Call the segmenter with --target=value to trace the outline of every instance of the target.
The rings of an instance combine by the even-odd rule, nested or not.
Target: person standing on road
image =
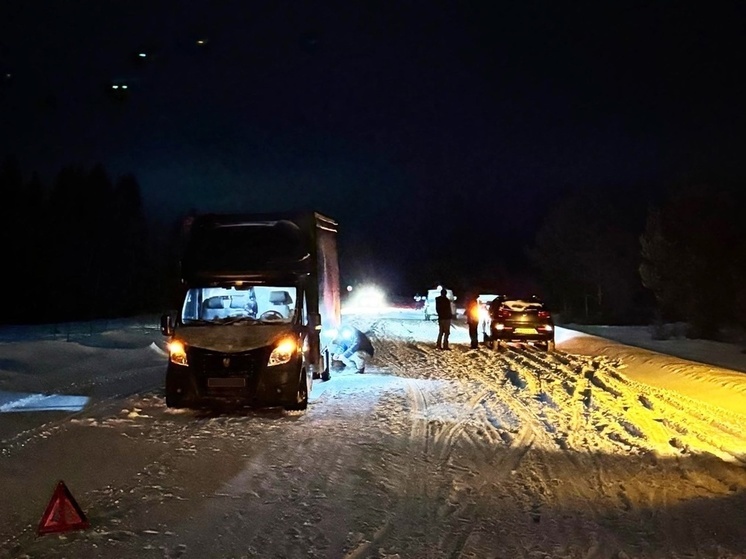
[[[479,314],[480,305],[477,299],[473,297],[470,297],[466,299],[465,312],[468,328],[470,340],[470,349],[478,349],[478,336]]]
[[[451,323],[453,316],[451,302],[448,298],[446,289],[441,289],[441,295],[435,298],[436,314],[438,315],[439,331],[437,339],[436,348],[444,350],[450,350],[449,345],[449,339]]]

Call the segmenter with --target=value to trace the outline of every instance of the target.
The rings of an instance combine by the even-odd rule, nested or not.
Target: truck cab
[[[339,324],[339,286],[335,236],[337,223],[319,214],[307,213],[285,215],[210,215],[194,221],[182,263],[182,302],[179,312],[162,316],[161,331],[168,338],[169,360],[166,373],[166,404],[170,407],[200,407],[221,401],[258,406],[281,406],[291,410],[305,409],[314,379],[329,379],[328,346]]]

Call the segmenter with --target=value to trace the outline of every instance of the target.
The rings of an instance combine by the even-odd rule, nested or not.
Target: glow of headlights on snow
[[[577,331],[572,330],[565,328],[560,328],[555,328],[555,342],[560,343],[577,337],[581,337],[587,335]]]
[[[0,392],[0,413],[26,412],[33,411],[69,411],[73,412],[82,410],[91,399],[85,396],[32,394],[26,393],[10,393]]]
[[[381,289],[372,285],[361,287],[352,292],[343,309],[343,313],[368,314],[377,314],[386,311],[388,307],[385,294]]]

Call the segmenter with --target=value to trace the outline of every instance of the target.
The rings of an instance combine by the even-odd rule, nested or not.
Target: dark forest
[[[112,179],[100,164],[90,169],[72,165],[60,169],[51,186],[43,185],[36,174],[27,179],[14,157],[7,157],[0,168],[0,241],[4,249],[2,292],[6,295],[1,317],[2,323],[40,323],[124,316],[157,311],[167,306],[178,267],[169,250],[169,235],[163,233],[163,226],[147,218],[135,176],[127,175]]]

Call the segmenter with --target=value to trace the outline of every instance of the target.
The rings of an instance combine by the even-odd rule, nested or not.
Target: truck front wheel
[[[169,408],[180,408],[184,407],[183,403],[183,399],[182,395],[166,391],[166,406]]]
[[[166,406],[169,408],[181,408],[185,407],[184,402],[185,396],[183,387],[179,390],[179,384],[175,382],[172,377],[172,373],[168,372],[166,376],[165,389],[165,396]]]
[[[306,374],[304,370],[301,375],[301,379],[299,380],[299,384],[296,396],[296,403],[285,406],[285,409],[291,411],[301,411],[306,409],[308,404],[308,387]]]

